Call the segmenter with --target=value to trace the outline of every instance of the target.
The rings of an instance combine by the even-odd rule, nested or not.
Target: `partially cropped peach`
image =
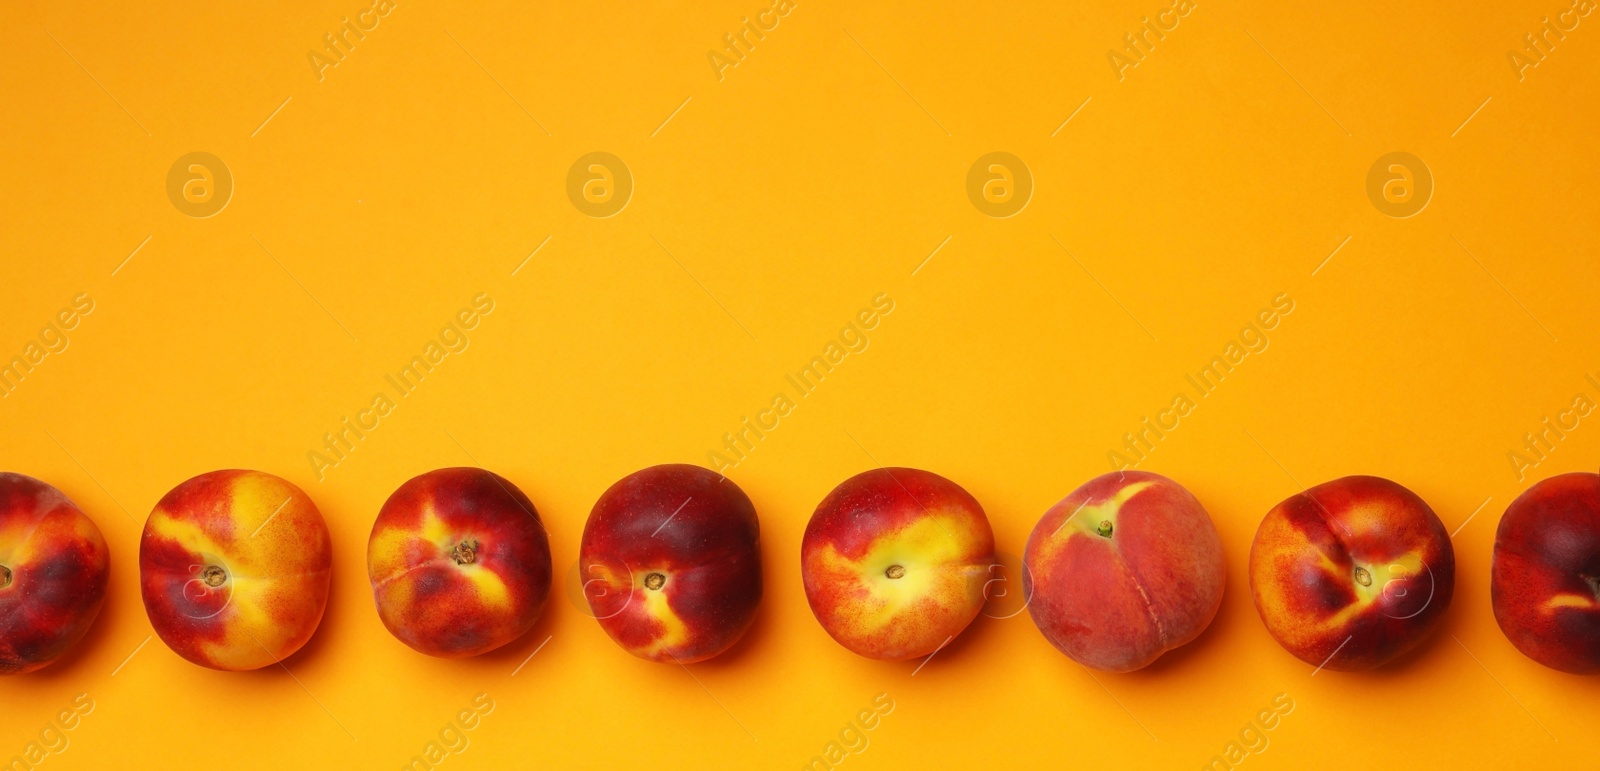
[[[1600,673],[1600,473],[1568,473],[1546,479],[1530,487],[1509,505],[1498,526],[1492,558],[1491,599],[1496,621],[1509,640],[1525,655],[1549,667],[1574,674]]]
[[[1373,476],[1350,476],[1317,485],[1280,503],[1268,513],[1257,530],[1250,556],[1249,573],[1255,605],[1270,634],[1289,652],[1308,664],[1333,670],[1366,670],[1385,664],[1419,645],[1434,631],[1449,605],[1453,594],[1455,562],[1449,535],[1437,516],[1420,497],[1395,482]]]
[[[298,487],[276,476],[257,471],[225,470],[202,474],[179,485],[160,500],[147,520],[140,546],[141,587],[145,608],[156,633],[172,650],[193,663],[219,670],[252,670],[278,663],[301,648],[311,638],[323,615],[330,587],[331,552],[329,534],[318,508]]]
[[[59,490],[37,479],[14,473],[0,473],[0,674],[19,674],[37,670],[59,659],[84,636],[101,610],[109,574],[108,548],[97,526]]]
[[[717,656],[734,645],[751,626],[762,595],[759,525],[753,503],[732,481],[710,470],[691,465],[673,464],[647,468],[615,482],[596,502],[582,535],[579,566],[589,607],[606,633],[628,652],[651,661],[691,663]]]
[[[377,517],[368,544],[368,569],[378,613],[385,627],[397,638],[419,652],[439,657],[470,657],[504,646],[526,633],[537,620],[549,593],[552,569],[548,540],[542,523],[530,500],[511,482],[487,470],[475,468],[445,468],[425,473],[406,482],[389,497]]]
[[[842,646],[864,657],[886,660],[902,660],[930,655],[962,632],[974,620],[985,604],[984,590],[995,562],[992,529],[979,503],[959,485],[934,473],[908,468],[882,468],[858,474],[837,486],[817,507],[804,533],[801,555],[802,576],[809,605],[823,628]]]
[[[1107,473],[1086,483],[1050,509],[1033,529],[1026,547],[1024,581],[1031,616],[1048,641],[1071,658],[1089,668],[1123,673],[1150,665],[1164,653],[1194,640],[1208,627],[1220,607],[1225,587],[1225,567],[1220,538],[1206,510],[1188,490],[1165,476],[1141,471]]]

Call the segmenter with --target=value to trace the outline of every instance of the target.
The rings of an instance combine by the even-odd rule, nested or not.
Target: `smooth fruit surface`
[[[1546,479],[1529,488],[1510,504],[1498,525],[1491,569],[1491,599],[1496,621],[1509,640],[1525,655],[1554,669],[1583,675],[1600,671],[1600,473],[1569,473]]]
[[[759,525],[753,503],[730,479],[698,466],[673,464],[649,467],[614,483],[597,501],[583,531],[579,567],[590,608],[604,630],[626,651],[652,661],[690,663],[714,657],[731,647],[750,628],[762,595]]]
[[[1225,567],[1220,538],[1208,513],[1189,491],[1171,479],[1146,471],[1107,473],[1088,482],[1048,510],[1031,533],[1025,552],[1024,591],[1033,620],[1047,639],[1062,652],[1087,667],[1120,673],[1145,667],[1167,651],[1190,642],[1208,627],[1220,606],[1225,586]]]
[[[193,663],[220,670],[250,670],[274,664],[301,648],[312,636],[322,617],[329,591],[331,560],[329,534],[318,508],[298,487],[276,476],[257,471],[225,470],[202,474],[179,485],[160,500],[148,518],[140,544],[141,587],[146,611],[157,634],[172,650]]]
[[[35,671],[57,660],[82,638],[93,623],[103,604],[109,573],[109,551],[97,526],[59,490],[37,479],[14,473],[0,473],[0,674],[17,674]]]
[[[872,659],[900,660],[929,655],[961,633],[981,611],[994,554],[993,532],[979,503],[958,484],[930,472],[906,468],[881,468],[859,474],[838,485],[818,506],[805,531],[801,551],[802,572],[808,603],[822,627],[845,648]]]
[[[1310,665],[1336,670],[1362,670],[1380,666],[1422,643],[1436,627],[1452,599],[1455,567],[1453,548],[1442,522],[1421,498],[1397,483],[1372,476],[1349,476],[1315,486],[1280,503],[1267,514],[1259,527],[1251,550],[1249,572],[1254,601],[1266,628],[1282,647]]]
[[[368,545],[368,570],[378,612],[385,627],[398,639],[422,653],[444,657],[470,657],[501,647],[526,633],[539,617],[551,585],[552,565],[546,532],[532,503],[516,486],[494,473],[479,468],[448,468],[427,472],[406,482],[389,497],[375,521]]]

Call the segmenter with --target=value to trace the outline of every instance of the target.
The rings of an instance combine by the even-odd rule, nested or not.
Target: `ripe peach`
[[[260,471],[224,470],[202,474],[179,485],[160,499],[147,521],[140,544],[141,587],[145,609],[156,632],[171,649],[193,663],[220,670],[251,670],[277,663],[305,645],[321,621],[329,591],[331,560],[329,533],[317,507],[296,485]]]
[[[84,636],[102,608],[109,573],[109,552],[98,527],[56,488],[36,479],[16,473],[0,473],[0,674],[19,674],[38,670],[61,657]]]
[[[1424,501],[1409,490],[1389,480],[1368,476],[1349,476],[1315,486],[1280,503],[1268,513],[1257,530],[1250,556],[1249,572],[1254,601],[1266,628],[1283,648],[1307,663],[1328,669],[1354,671],[1378,667],[1420,644],[1437,626],[1452,598],[1455,566],[1452,544],[1441,522]]]
[[[1225,567],[1220,538],[1206,510],[1188,490],[1165,476],[1141,471],[1107,473],[1089,481],[1047,511],[1031,533],[1025,550],[1024,595],[1031,597],[1029,612],[1044,636],[1068,657],[1092,669],[1122,673],[1146,667],[1166,652],[1196,639],[1209,625],[1219,609],[1225,586]]]
[[[979,503],[958,484],[930,472],[906,468],[882,468],[857,474],[839,485],[819,504],[804,533],[801,554],[802,575],[809,605],[822,627],[840,644],[859,655],[881,660],[902,660],[930,655],[966,629],[985,605],[984,588],[995,560],[991,527]]]
[[[690,663],[714,657],[734,645],[752,624],[762,593],[759,523],[752,502],[733,482],[712,471],[692,465],[658,465],[631,474],[611,486],[596,502],[583,532],[579,565],[590,607],[603,629],[626,651],[652,661]]]
[[[546,532],[532,503],[514,484],[491,472],[476,468],[447,468],[428,472],[406,482],[389,497],[377,517],[368,544],[368,570],[378,612],[385,627],[397,638],[419,652],[439,657],[470,657],[498,648],[522,636],[534,625],[544,605],[551,585],[552,565]]]
[[[1523,654],[1553,669],[1576,674],[1600,673],[1600,473],[1569,473],[1546,479],[1530,487],[1509,505],[1498,526],[1492,559],[1491,598],[1495,617],[1503,633]]]

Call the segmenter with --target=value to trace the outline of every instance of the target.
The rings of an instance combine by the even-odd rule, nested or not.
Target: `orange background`
[[[1204,0],[1120,82],[1106,57],[1162,0],[1022,8],[803,1],[720,82],[706,55],[763,2],[516,4],[451,9],[403,0],[319,82],[307,54],[365,3],[8,4],[0,9],[1,355],[9,360],[80,291],[97,303],[69,340],[0,403],[0,466],[55,483],[97,520],[113,550],[111,595],[90,636],[57,666],[1,682],[0,760],[21,753],[80,692],[96,704],[43,767],[401,768],[482,692],[495,706],[440,767],[801,768],[882,692],[896,704],[842,767],[1203,767],[1282,692],[1296,704],[1243,764],[1263,768],[1570,766],[1593,762],[1597,681],[1551,672],[1519,654],[1495,627],[1486,585],[1495,524],[1507,503],[1536,478],[1600,466],[1600,414],[1586,418],[1522,481],[1506,456],[1600,374],[1595,318],[1600,15],[1588,17],[1520,81],[1506,54],[1564,4],[1233,4]],[[835,644],[811,618],[798,577],[799,538],[812,508],[839,480],[880,463],[927,468],[961,483],[986,506],[1001,551],[1015,555],[1046,508],[1110,465],[1106,455],[1182,391],[1199,403],[1141,465],[1189,486],[1216,519],[1230,564],[1224,607],[1204,637],[1144,672],[1094,676],[1050,647],[1026,617],[983,618],[923,667],[861,660]],[[896,304],[871,337],[728,473],[755,501],[763,522],[768,594],[753,632],[729,655],[685,670],[630,658],[574,602],[571,571],[588,507],[616,478],[656,462],[698,462],[759,410],[879,292]],[[1252,608],[1244,565],[1259,517],[1302,487],[1354,472],[1388,476],[1422,495],[1456,536],[1457,596],[1440,632],[1414,657],[1372,674],[1317,673],[1275,646]],[[233,466],[286,476],[318,503],[335,538],[334,592],[319,634],[283,668],[233,675],[197,668],[154,641],[137,590],[137,536],[156,499],[188,476]],[[385,496],[411,475],[448,465],[482,465],[513,479],[538,505],[550,532],[558,579],[542,621],[524,640],[474,661],[425,659],[388,636],[373,610],[363,561],[369,528]],[[320,481],[306,458],[480,292],[496,302],[463,353],[453,354]],[[966,198],[967,168],[990,151],[1012,152],[1032,169],[1033,199],[1015,218],[989,218]],[[1428,208],[1406,220],[1383,215],[1365,194],[1368,167],[1392,150],[1417,154],[1436,183]],[[166,196],[167,168],[191,150],[221,157],[235,179],[229,206],[208,220],[183,215]],[[592,219],[566,198],[567,168],[596,149],[624,159],[636,188],[620,215]],[[1214,393],[1198,399],[1186,382],[1281,292],[1296,308]]]

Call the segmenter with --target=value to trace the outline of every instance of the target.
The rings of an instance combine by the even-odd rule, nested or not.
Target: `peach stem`
[[[1096,530],[1097,534],[1103,537],[1110,537],[1113,531],[1113,524],[1108,520],[1102,520],[1099,524]]]
[[[660,590],[664,585],[666,581],[666,577],[660,573],[654,572],[646,575],[644,582],[646,588],[653,590]]]
[[[886,576],[891,579],[898,579],[903,577],[906,572],[905,568],[900,565],[896,564],[888,567],[886,571]]]
[[[0,588],[8,587],[13,582],[13,574],[10,568],[6,566],[0,566]]]
[[[452,549],[451,554],[452,559],[459,565],[467,565],[475,563],[479,545],[477,541],[473,540],[463,540]]]
[[[219,566],[213,565],[208,565],[203,570],[201,574],[201,578],[206,585],[213,588],[221,585],[226,579],[226,571]]]

